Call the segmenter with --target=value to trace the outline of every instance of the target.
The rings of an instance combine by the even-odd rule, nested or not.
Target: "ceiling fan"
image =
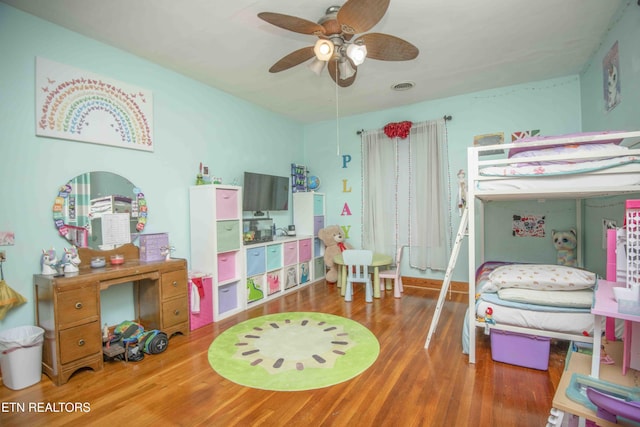
[[[258,17],[275,26],[298,33],[317,36],[318,39],[314,45],[299,49],[283,57],[268,70],[273,73],[286,70],[313,58],[309,66],[318,76],[326,65],[332,79],[341,87],[347,87],[354,83],[357,73],[357,68],[366,58],[389,61],[404,61],[416,58],[419,52],[418,48],[404,40],[388,34],[376,33],[363,34],[378,23],[386,12],[391,0],[348,0],[341,6],[332,6],[327,9],[325,15],[317,23],[293,16],[269,12],[258,13]],[[362,34],[354,39],[356,34]]]

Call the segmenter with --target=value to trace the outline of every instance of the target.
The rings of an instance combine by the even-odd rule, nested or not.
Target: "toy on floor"
[[[332,283],[336,283],[338,276],[338,270],[333,261],[334,257],[346,249],[351,249],[354,247],[345,241],[345,237],[342,229],[337,225],[331,225],[319,230],[318,237],[321,239],[325,246],[324,259],[325,265],[328,269],[325,276],[326,281]]]
[[[577,234],[575,229],[569,229],[571,230],[561,231],[552,230],[552,238],[554,246],[557,251],[557,264],[560,265],[575,267],[577,266],[576,252],[577,242]]]
[[[613,359],[606,353],[605,346],[601,345],[600,359],[600,363],[609,365],[615,363]]]

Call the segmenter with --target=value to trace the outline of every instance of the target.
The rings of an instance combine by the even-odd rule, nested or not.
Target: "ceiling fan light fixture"
[[[338,64],[339,78],[343,80],[349,79],[350,78],[355,74],[355,70],[352,66],[350,62],[347,58],[341,58]]]
[[[331,40],[324,39],[320,39],[315,43],[314,50],[317,59],[321,61],[327,61],[331,59],[333,55],[334,49],[334,45]]]
[[[347,48],[346,54],[353,62],[356,66],[361,65],[364,61],[367,55],[367,47],[363,44],[350,44]]]
[[[322,61],[317,58],[313,58],[313,60],[308,64],[308,68],[313,71],[316,75],[320,75],[324,69],[327,63],[327,61]]]

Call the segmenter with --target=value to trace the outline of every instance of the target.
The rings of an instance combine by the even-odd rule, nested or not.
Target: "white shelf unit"
[[[246,266],[245,273],[246,293],[246,306],[252,306],[276,298],[313,282],[311,274],[313,250],[313,236],[295,236],[279,237],[270,242],[257,243],[245,246],[245,254]]]
[[[223,185],[190,186],[190,237],[191,241],[190,256],[190,271],[211,275],[213,289],[208,293],[213,299],[213,318],[215,322],[242,311],[246,308],[245,288],[243,284],[244,264],[244,253],[242,239],[242,188],[237,186]]]
[[[313,237],[313,244],[312,261],[310,264],[310,275],[314,281],[325,278],[326,270],[324,260],[324,245],[318,237],[318,231],[325,227],[326,214],[325,197],[324,193],[308,192],[300,192],[298,193],[293,193],[293,219],[296,231],[300,235],[309,235]]]

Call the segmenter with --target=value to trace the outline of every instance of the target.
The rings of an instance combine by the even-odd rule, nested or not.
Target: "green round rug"
[[[208,359],[213,369],[223,377],[240,385],[259,389],[281,391],[296,391],[314,389],[330,386],[351,379],[366,370],[377,359],[380,349],[378,340],[367,328],[356,322],[346,318],[329,314],[313,312],[291,312],[267,315],[245,321],[226,330],[213,341],[208,352]]]

